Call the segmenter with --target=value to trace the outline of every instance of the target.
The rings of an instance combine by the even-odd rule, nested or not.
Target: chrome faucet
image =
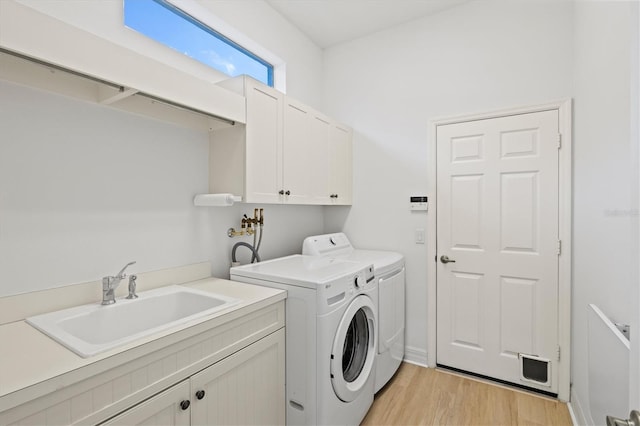
[[[126,264],[115,276],[109,276],[103,277],[102,282],[102,292],[103,294],[102,305],[107,305],[115,303],[115,290],[120,283],[120,281],[126,277],[126,273],[125,275],[124,272],[126,268],[136,263],[135,261]],[[135,278],[134,281],[134,290],[135,288]]]

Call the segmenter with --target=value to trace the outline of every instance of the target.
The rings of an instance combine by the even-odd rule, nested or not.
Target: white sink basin
[[[118,299],[116,304],[103,306],[99,303],[80,306],[27,318],[27,322],[47,335],[83,357],[88,357],[144,337],[213,313],[237,304],[239,300],[195,289],[175,285],[139,293],[139,299]]]

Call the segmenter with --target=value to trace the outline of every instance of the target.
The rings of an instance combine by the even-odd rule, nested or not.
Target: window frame
[[[230,38],[187,11],[168,0],[149,0],[164,8],[178,17],[193,25],[212,36],[266,68],[267,72],[266,78],[267,84],[271,87],[275,87],[275,73],[280,66],[264,59],[248,49],[244,47]],[[146,34],[140,30],[126,24],[126,8],[124,3],[136,0],[123,0],[123,22],[126,27],[175,51],[179,51],[178,50],[162,41]],[[186,56],[222,73],[228,75],[224,70],[220,69],[203,62],[198,59],[185,54]],[[250,75],[253,78],[258,78]]]

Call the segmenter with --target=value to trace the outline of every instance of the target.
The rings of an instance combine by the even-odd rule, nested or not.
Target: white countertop
[[[99,354],[89,358],[83,358],[63,346],[23,321],[17,321],[0,326],[0,412],[25,402],[35,392],[29,392],[29,387],[42,386],[54,390],[107,370],[159,349],[270,305],[286,298],[286,291],[215,278],[207,278],[182,285],[239,299],[240,303],[228,308],[122,346]]]

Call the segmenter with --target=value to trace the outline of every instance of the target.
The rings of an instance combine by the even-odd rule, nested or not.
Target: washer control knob
[[[354,284],[356,288],[360,288],[364,286],[365,283],[364,278],[359,275],[356,275],[354,279]]]

